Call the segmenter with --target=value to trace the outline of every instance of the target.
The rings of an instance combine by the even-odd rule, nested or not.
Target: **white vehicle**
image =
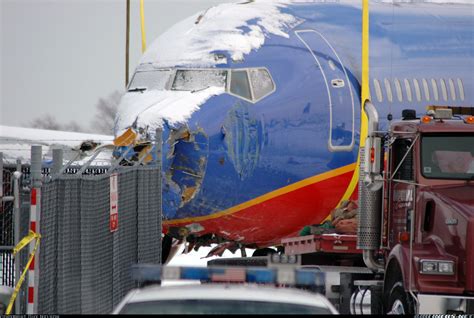
[[[153,269],[148,266],[148,273],[140,276],[139,281],[146,282],[147,286],[131,290],[115,309],[113,314],[338,314],[337,310],[325,297],[320,294],[294,288],[276,287],[275,284],[294,285],[319,286],[324,282],[324,273],[311,270],[244,268],[231,267],[225,268],[203,268],[154,266]],[[189,279],[196,279],[211,282],[197,285],[161,286],[155,283],[150,285],[151,276],[155,277],[155,281],[174,278]],[[267,282],[273,285],[262,285]]]

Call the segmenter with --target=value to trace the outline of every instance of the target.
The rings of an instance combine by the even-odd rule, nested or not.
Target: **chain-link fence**
[[[0,211],[0,259],[1,265],[0,269],[1,285],[13,287],[15,282],[14,277],[14,270],[12,253],[11,252],[14,245],[14,238],[13,219],[14,215],[13,210],[13,200],[4,200],[3,198],[13,198],[13,171],[6,169],[2,169],[2,188],[3,192]]]
[[[27,249],[23,249],[16,257],[13,257],[13,249],[17,241],[28,234],[30,203],[30,196],[29,192],[21,186],[27,181],[28,172],[22,164],[16,165],[3,165],[3,161],[1,165],[1,174],[0,219],[0,285],[5,286],[14,287],[16,283],[16,276],[24,270],[26,266],[28,258],[28,253]],[[18,239],[15,234],[15,213],[14,202],[15,198],[14,187],[14,171],[23,172],[18,180],[18,196],[19,204],[18,215],[19,225]],[[14,311],[22,313],[26,312],[27,285],[23,285],[17,294],[18,306]],[[19,261],[18,273],[15,272],[15,261]]]
[[[23,272],[28,259],[28,248],[24,248],[14,260],[12,253],[15,242],[27,235],[30,227],[30,189],[41,185],[41,199],[38,224],[41,240],[35,263],[35,273],[38,277],[37,283],[38,295],[36,312],[43,314],[109,314],[135,284],[131,278],[131,265],[138,263],[161,263],[161,172],[159,162],[146,166],[139,165],[123,167],[118,166],[119,159],[113,165],[96,167],[67,165],[55,171],[54,161],[52,168],[41,168],[41,158],[33,161],[33,145],[31,166],[19,164],[1,167],[2,202],[0,213],[0,276],[2,285],[14,287],[19,271]],[[111,187],[110,175],[113,170],[117,175],[118,226],[114,232],[110,229]],[[18,305],[14,311],[18,314],[25,313],[28,296],[28,278],[18,293]],[[13,176],[15,171],[22,171],[19,183],[19,205],[15,212],[13,198]],[[20,267],[15,274],[15,261],[20,260]],[[15,236],[15,228],[20,232]],[[159,152],[155,158],[162,157]]]
[[[110,180],[108,174],[92,176],[64,175],[43,185],[42,190],[40,231],[42,236],[40,247],[38,309],[39,313],[75,314],[80,313],[109,313],[134,285],[130,275],[130,266],[139,262],[159,263],[161,259],[161,244],[160,183],[160,172],[157,167],[123,167],[118,170],[118,229],[114,232],[110,232]]]

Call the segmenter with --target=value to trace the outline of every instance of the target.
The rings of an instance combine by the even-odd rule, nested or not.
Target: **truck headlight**
[[[439,262],[438,265],[438,270],[440,273],[453,274],[454,274],[454,266],[453,262]]]
[[[449,275],[453,275],[454,273],[454,263],[453,261],[449,261],[427,260],[421,260],[420,262],[421,266],[420,266],[422,275],[423,274],[432,274]]]

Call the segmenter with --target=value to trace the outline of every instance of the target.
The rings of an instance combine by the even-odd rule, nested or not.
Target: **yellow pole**
[[[361,132],[361,140],[365,145],[365,141],[367,133],[367,117],[364,111],[364,106],[365,102],[371,99],[370,93],[369,82],[369,69],[370,71],[369,64],[370,51],[369,40],[369,0],[363,0],[363,7],[362,12],[363,16],[362,27],[362,76],[361,83],[362,87],[361,94],[361,104],[362,108],[361,111],[363,121],[361,122],[364,123],[365,118],[365,125],[361,125],[361,130],[362,128],[365,132],[363,141],[362,139],[363,135]]]
[[[141,26],[142,45],[142,53],[144,53],[146,49],[146,41],[145,26],[144,7],[144,0],[140,0],[140,8]]]
[[[369,34],[370,30],[369,28],[370,24],[369,17],[369,0],[362,0],[362,67],[361,90],[361,112],[360,135],[359,149],[365,146],[365,142],[368,134],[368,119],[364,109],[365,103],[371,100],[369,83],[370,75],[369,61],[370,57]],[[340,206],[341,202],[350,198],[354,191],[358,183],[359,179],[360,154],[357,159],[356,167],[350,183],[344,194],[337,205]],[[331,218],[330,214],[326,219],[327,220]]]
[[[125,57],[126,61],[125,62],[125,89],[128,85],[129,79],[129,46],[130,40],[129,42],[130,36],[130,0],[126,0],[126,44]]]

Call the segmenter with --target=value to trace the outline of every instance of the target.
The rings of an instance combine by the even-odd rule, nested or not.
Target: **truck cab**
[[[402,120],[391,123],[388,133],[374,132],[369,138],[367,152],[371,152],[365,162],[367,166],[365,184],[381,195],[381,221],[380,250],[384,256],[384,300],[386,311],[397,313],[431,312],[435,306],[439,313],[472,312],[474,293],[474,116],[452,115],[452,110],[445,108],[431,108],[426,115],[417,119],[413,112],[405,111]],[[380,175],[378,172],[376,162],[380,164]],[[380,149],[376,149],[378,144],[383,145]]]
[[[323,233],[281,239],[285,256],[299,256],[303,267],[316,269],[326,274],[325,295],[342,314],[390,313],[395,314],[474,314],[474,108],[466,108],[467,114],[453,115],[453,110],[445,107],[431,107],[425,116],[417,117],[415,111],[404,110],[401,120],[391,121],[387,131],[380,131],[378,127],[379,118],[375,106],[368,101],[364,106],[368,119],[368,135],[360,149],[357,234]]]

